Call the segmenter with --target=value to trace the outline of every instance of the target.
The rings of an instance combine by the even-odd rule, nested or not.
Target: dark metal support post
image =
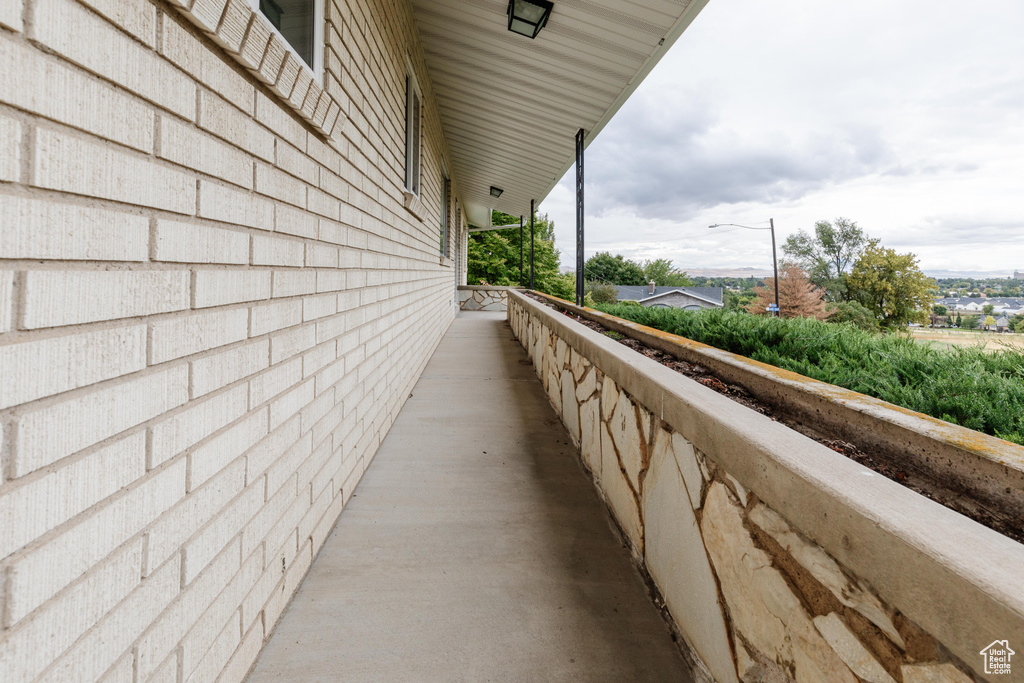
[[[534,247],[534,226],[535,204],[534,200],[531,199],[530,210],[530,235],[531,239],[530,260],[530,288],[531,290],[535,288]]]
[[[576,304],[581,307],[584,303],[584,271],[585,265],[584,252],[584,131],[581,127],[576,135]]]
[[[524,238],[524,226],[523,215],[520,218],[520,255],[519,274],[520,276],[519,281],[520,287],[524,286],[524,246],[523,242]]]
[[[776,244],[773,217],[770,220],[770,226],[772,239],[773,257],[774,276],[775,298],[776,311],[774,313],[775,317],[780,317],[781,313],[779,297],[779,286],[778,263],[776,253]]]

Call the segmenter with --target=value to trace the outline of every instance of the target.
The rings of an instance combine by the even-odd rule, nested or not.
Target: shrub
[[[687,311],[601,304],[598,308],[605,312],[798,373],[808,377],[863,393],[937,418],[1024,445],[1024,351],[984,352],[980,346],[939,350],[916,343],[908,337],[894,334],[880,335],[861,330],[848,323],[836,324],[805,318],[786,319],[751,315],[743,312],[714,309]]]

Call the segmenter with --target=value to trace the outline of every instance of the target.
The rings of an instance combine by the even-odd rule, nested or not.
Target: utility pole
[[[584,306],[584,270],[585,266],[584,253],[584,150],[585,134],[582,127],[576,134],[576,224],[577,231],[576,238],[576,305]]]
[[[774,274],[775,300],[776,309],[773,314],[777,317],[781,315],[779,295],[779,286],[778,263],[776,253],[776,243],[773,218],[770,218],[770,225],[772,241]]]

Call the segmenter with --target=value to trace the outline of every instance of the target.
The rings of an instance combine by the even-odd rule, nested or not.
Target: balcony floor
[[[610,525],[609,517],[523,351],[514,339],[502,313],[460,313],[439,346],[258,661],[247,681],[691,681],[685,664]]]

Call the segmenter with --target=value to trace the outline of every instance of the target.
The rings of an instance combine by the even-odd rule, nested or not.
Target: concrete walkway
[[[274,681],[691,681],[683,661],[612,528],[604,504],[599,500],[524,353],[505,322],[505,313],[460,313],[437,350],[248,679],[250,683]]]

